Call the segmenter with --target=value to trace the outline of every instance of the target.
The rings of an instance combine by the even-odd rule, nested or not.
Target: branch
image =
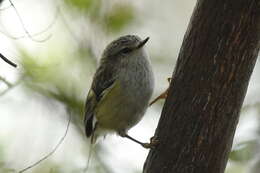
[[[143,173],[224,173],[239,118],[239,114],[244,100],[250,78],[258,56],[260,41],[260,4],[259,0],[198,0],[185,35],[172,78],[167,98],[165,102],[155,135],[159,141],[158,146],[150,151],[144,165]]]
[[[15,87],[21,83],[24,77],[22,77],[13,84],[9,82],[4,78],[0,76],[0,80],[4,82],[8,87],[7,89],[0,93],[0,96],[2,96]]]
[[[34,37],[39,35],[45,32],[51,28],[56,22],[59,15],[60,11],[59,7],[57,7],[56,12],[54,18],[50,24],[44,29],[38,32],[34,33],[31,34],[26,28],[24,23],[21,17],[18,12],[18,11],[14,5],[11,0],[9,0],[9,1],[11,5],[7,8],[13,7],[23,28],[26,35],[18,36],[13,36],[6,32],[7,31],[2,31],[0,30],[1,33],[8,37],[12,39],[18,39],[25,38],[27,35],[32,41],[39,42],[43,42],[51,38],[51,34],[46,37],[46,38],[38,40],[34,38]],[[2,10],[4,10],[3,8]]]
[[[19,171],[18,173],[22,173],[36,166],[47,159],[56,152],[56,151],[62,143],[67,135],[69,128],[69,127],[71,120],[72,116],[70,110],[69,113],[69,118],[66,128],[64,135],[63,135],[57,144],[50,153],[49,153],[43,157],[42,158],[31,165]]]
[[[8,87],[12,87],[13,85],[11,83],[1,76],[0,75],[0,80],[4,82]]]
[[[8,59],[3,55],[0,53],[0,58],[10,65],[16,68],[17,66],[17,65]]]
[[[9,0],[9,2],[13,8],[22,26],[27,36],[32,40],[38,42],[43,42],[49,39],[50,37],[50,35],[44,39],[40,40],[38,40],[34,38],[33,37],[28,31],[27,28],[26,28],[24,23],[18,11],[11,0]]]

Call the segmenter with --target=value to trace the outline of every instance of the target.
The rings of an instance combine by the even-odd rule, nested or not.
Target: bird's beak
[[[142,47],[146,44],[149,39],[149,37],[147,37],[147,38],[141,41],[137,47],[137,49],[141,48]]]

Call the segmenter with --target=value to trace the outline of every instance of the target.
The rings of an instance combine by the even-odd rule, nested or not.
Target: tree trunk
[[[159,145],[154,149],[150,151],[144,166],[144,173],[223,173],[225,169],[232,143],[241,108],[247,89],[250,77],[256,61],[259,49],[260,31],[260,0],[198,0],[182,45],[168,95],[162,113],[155,135],[159,141]]]

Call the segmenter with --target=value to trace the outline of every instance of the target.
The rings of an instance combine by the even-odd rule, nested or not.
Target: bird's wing
[[[112,89],[117,78],[116,70],[114,67],[107,64],[106,66],[101,65],[98,69],[94,77],[92,85],[87,97],[85,108],[85,119],[84,117],[85,130],[86,136],[89,137],[91,136],[93,132],[95,127],[93,126],[95,125],[93,122],[94,116],[94,112],[97,105],[102,98],[107,93]]]
[[[99,103],[103,101],[108,93],[110,93],[115,87],[118,82],[114,82],[109,84],[111,85],[107,87],[109,88],[104,89],[102,93],[99,95],[96,94],[93,89],[90,90],[87,97],[85,108],[85,116],[84,120],[85,126],[85,132],[87,137],[91,136],[92,132],[93,132],[95,127],[94,116],[95,109]]]
[[[87,137],[91,136],[93,129],[93,116],[94,110],[96,106],[97,102],[97,97],[93,90],[91,88],[88,94],[85,106],[85,115],[84,120],[85,128],[85,132]]]

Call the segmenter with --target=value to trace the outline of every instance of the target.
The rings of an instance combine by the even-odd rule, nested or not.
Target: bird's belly
[[[135,125],[140,121],[143,116],[148,104],[149,98],[144,98],[144,96],[139,94],[140,91],[136,90],[130,90],[127,88],[115,87],[112,91],[108,93],[102,103],[99,107],[96,112],[96,117],[98,122],[98,126],[105,129],[119,132],[120,131],[126,131],[130,128]]]

